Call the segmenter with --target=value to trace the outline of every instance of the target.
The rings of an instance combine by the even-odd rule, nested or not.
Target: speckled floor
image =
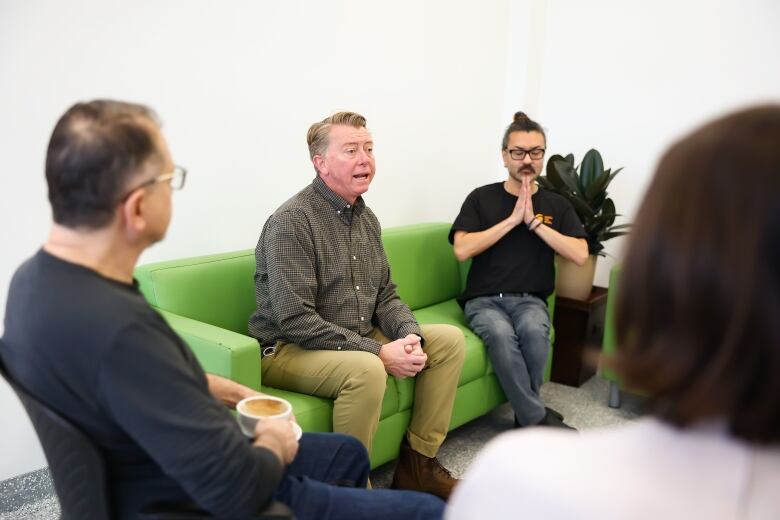
[[[637,418],[643,411],[642,399],[624,395],[623,406],[617,410],[607,407],[608,383],[596,376],[579,388],[552,383],[545,384],[542,388],[542,395],[546,405],[564,414],[566,423],[581,430],[619,425]],[[439,453],[440,460],[458,478],[464,474],[475,455],[485,443],[497,435],[513,427],[513,415],[509,405],[503,405],[490,413],[457,429],[449,434]],[[4,498],[9,481],[0,483],[0,520],[46,520],[59,518],[59,506],[46,472],[31,473],[22,480],[15,479],[14,486],[22,485],[28,490],[24,495],[30,498],[26,502],[8,503]],[[373,470],[371,477],[373,487],[388,487],[396,464],[392,462]]]
[[[616,426],[638,418],[644,412],[644,401],[640,398],[624,394],[622,406],[617,409],[607,407],[608,383],[596,375],[578,388],[554,383],[544,383],[541,393],[545,404],[564,415],[566,423],[580,430]],[[486,415],[450,432],[438,455],[439,460],[456,477],[462,477],[477,453],[487,442],[497,435],[513,428],[514,413],[506,403]],[[372,485],[377,488],[390,487],[396,462],[391,462],[375,469],[371,475]]]

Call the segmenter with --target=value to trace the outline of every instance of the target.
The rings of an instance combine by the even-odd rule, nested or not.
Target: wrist
[[[533,231],[537,229],[542,223],[541,220],[534,218],[532,221],[527,224],[527,227],[529,231]]]

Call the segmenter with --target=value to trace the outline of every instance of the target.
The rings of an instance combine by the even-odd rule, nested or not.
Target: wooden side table
[[[573,386],[579,386],[593,375],[596,370],[596,365],[588,362],[583,358],[587,347],[600,347],[603,335],[607,295],[607,288],[594,286],[588,299],[584,301],[560,297],[556,297],[556,303],[554,319],[555,335],[551,377],[551,381]]]

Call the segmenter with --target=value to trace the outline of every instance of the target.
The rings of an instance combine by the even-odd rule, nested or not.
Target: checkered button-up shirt
[[[381,239],[381,229],[377,218],[360,197],[352,206],[334,193],[318,176],[311,184],[282,205],[266,222],[256,248],[256,267],[255,278],[257,309],[249,322],[249,332],[264,345],[271,345],[280,340],[298,344],[307,349],[320,350],[361,350],[378,354],[381,343],[366,336],[377,326],[388,338],[397,339],[412,333],[422,336],[420,328],[407,305],[402,302],[397,295]]]

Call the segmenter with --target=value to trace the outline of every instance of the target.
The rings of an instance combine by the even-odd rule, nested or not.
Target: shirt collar
[[[358,197],[354,204],[350,204],[343,199],[329,188],[318,174],[313,181],[312,184],[316,192],[320,194],[336,211],[343,219],[351,220],[353,213],[359,216],[365,207],[365,203],[361,196]]]

